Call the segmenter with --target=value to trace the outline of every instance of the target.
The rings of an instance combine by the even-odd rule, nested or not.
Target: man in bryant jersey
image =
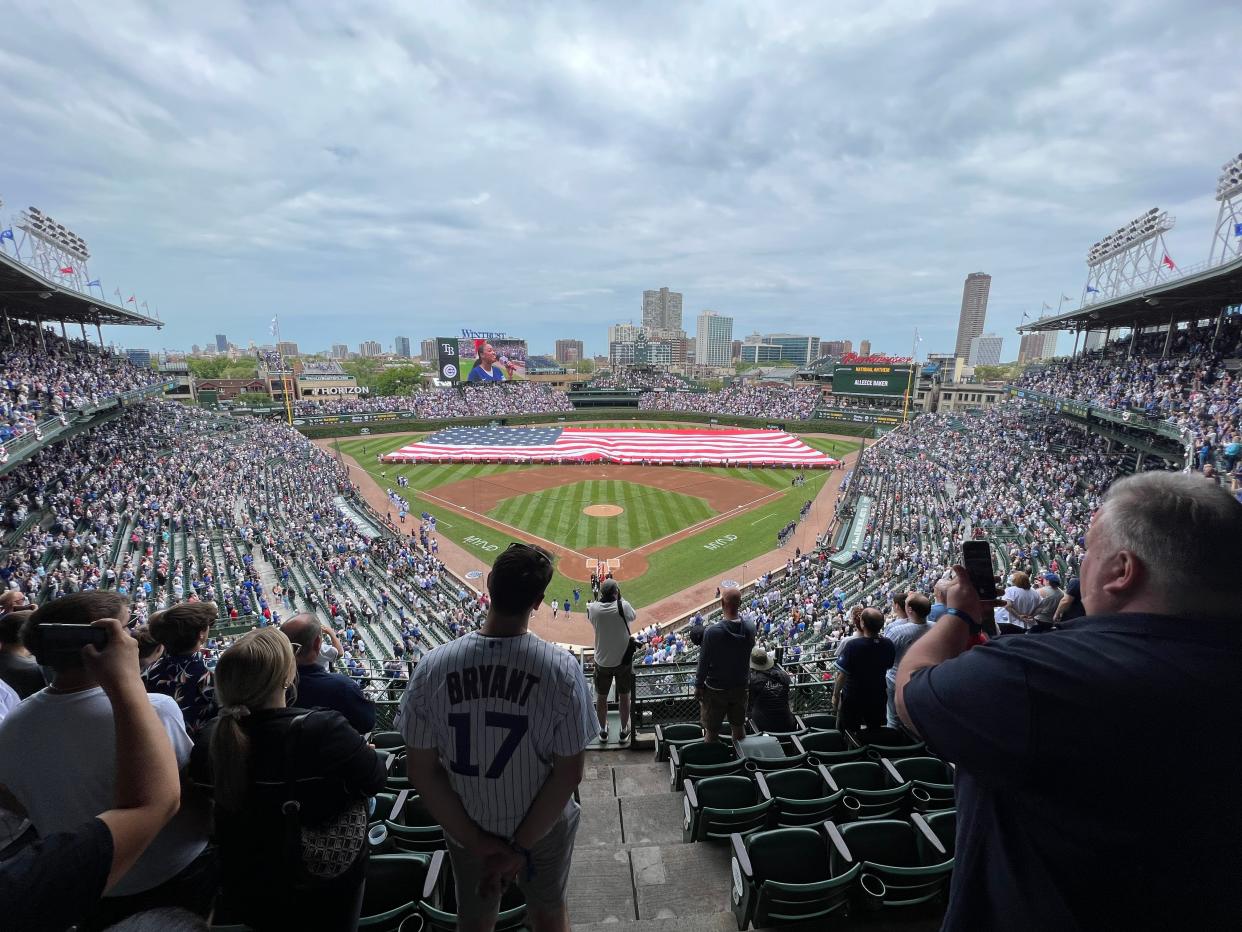
[[[462,931],[493,929],[503,887],[514,880],[524,892],[535,932],[569,929],[565,896],[580,808],[571,796],[583,776],[584,751],[598,729],[592,694],[578,661],[567,651],[547,643],[528,631],[529,617],[541,604],[553,573],[551,557],[540,548],[515,543],[497,557],[486,582],[492,600],[483,629],[429,651],[418,663],[396,719],[407,743],[409,780],[448,837]]]

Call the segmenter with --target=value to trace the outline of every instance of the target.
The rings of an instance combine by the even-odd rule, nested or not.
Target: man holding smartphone
[[[1036,637],[1007,637],[967,650],[992,604],[981,600],[963,565],[945,591],[946,613],[906,654],[897,673],[897,712],[939,755],[956,764],[957,850],[945,930],[1237,928],[1241,914],[1228,892],[1242,874],[1242,808],[1236,799],[1242,752],[1236,721],[1236,674],[1242,666],[1242,637],[1234,581],[1242,561],[1242,503],[1196,476],[1150,471],[1115,481],[1092,520],[1080,578],[1085,617]],[[1152,805],[1154,791],[1182,787],[1194,796],[1186,805]]]

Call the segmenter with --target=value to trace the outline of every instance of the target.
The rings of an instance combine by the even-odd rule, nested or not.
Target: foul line
[[[775,513],[770,513],[767,515],[763,516],[755,521],[750,523],[752,527],[758,523],[771,517],[775,517]]]
[[[639,551],[654,547],[663,541],[673,537],[682,536],[688,538],[694,534],[713,525],[732,519],[738,516],[737,512],[743,509],[749,510],[775,497],[783,496],[785,490],[781,489],[769,493],[736,508],[731,512],[722,513],[698,523],[681,529],[632,549],[618,556],[623,558]]]
[[[509,536],[520,539],[524,536],[549,546],[555,550],[569,555],[573,555],[588,559],[587,555],[559,543],[532,534],[527,531],[509,525],[468,509],[463,505],[448,501],[426,491],[418,493],[422,497],[441,503],[455,512],[464,512],[479,519],[481,523]]]

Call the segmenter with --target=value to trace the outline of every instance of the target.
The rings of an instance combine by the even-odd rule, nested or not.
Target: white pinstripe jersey
[[[511,838],[550,772],[554,756],[572,756],[585,749],[599,729],[593,695],[578,661],[566,650],[549,644],[530,632],[514,637],[487,637],[476,632],[432,650],[418,662],[395,723],[410,748],[436,749],[467,814],[484,830]]]

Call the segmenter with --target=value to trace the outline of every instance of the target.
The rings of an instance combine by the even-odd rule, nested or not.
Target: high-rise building
[[[643,295],[643,315],[642,322],[644,327],[661,330],[682,330],[682,294],[670,291],[666,286],[657,290],[644,290]]]
[[[572,339],[557,339],[555,343],[555,359],[562,364],[574,364],[584,359],[584,345],[582,340]]]
[[[228,351],[228,341],[226,335],[222,334],[215,334],[215,341],[216,351],[219,353],[224,353]]]
[[[763,337],[763,342],[781,347],[782,351],[781,360],[792,362],[799,366],[805,366],[820,356],[820,339],[816,336],[806,336],[780,333],[768,334]]]
[[[821,341],[820,346],[820,352],[821,356],[838,358],[849,352],[852,352],[852,342],[845,340],[834,340],[830,341]]]
[[[955,355],[961,357],[969,357],[971,339],[983,334],[991,280],[991,276],[981,272],[969,273],[965,280],[955,347]]]
[[[618,323],[608,327],[608,341],[610,344],[614,342],[634,342],[637,338],[638,334],[643,331],[643,327],[629,323]]]
[[[871,355],[871,340],[861,340],[859,347],[859,356],[866,357]]]
[[[1017,362],[1022,364],[1055,357],[1057,339],[1059,335],[1057,331],[1026,333],[1021,338]]]
[[[378,341],[368,340],[360,343],[359,348],[359,354],[363,357],[372,357],[381,355],[383,350],[381,345]]]
[[[994,334],[983,334],[972,339],[966,363],[971,366],[987,365],[992,366],[1000,364],[1003,341],[1001,336]]]
[[[759,343],[743,342],[740,346],[738,359],[743,363],[763,363],[780,362],[783,358],[781,346],[764,342]]]
[[[298,356],[299,354],[297,343],[292,341],[281,341],[276,344],[276,351],[282,356]]]
[[[411,347],[410,338],[405,336],[396,336],[394,343],[394,347],[395,355],[402,358],[411,358]]]
[[[723,367],[729,365],[731,360],[733,318],[706,309],[697,317],[695,361],[700,365]]]
[[[349,352],[347,344],[333,343],[331,349],[331,358],[336,359],[348,359]]]
[[[426,362],[436,362],[438,358],[438,341],[434,338],[430,338],[421,340],[420,347],[420,358]]]
[[[1101,348],[1105,343],[1107,335],[1107,330],[1093,330],[1087,332],[1086,338],[1083,342],[1082,352],[1090,352]]]

